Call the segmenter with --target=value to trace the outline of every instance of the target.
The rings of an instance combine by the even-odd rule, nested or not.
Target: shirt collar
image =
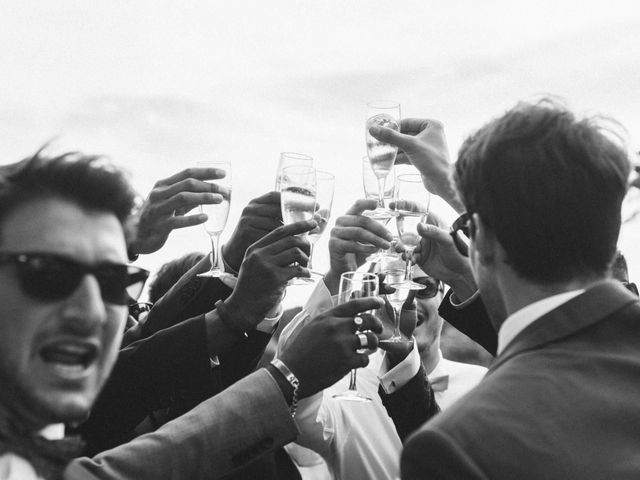
[[[550,296],[532,303],[511,314],[504,322],[501,326],[498,333],[498,340],[497,355],[500,355],[519,333],[531,324],[549,312],[584,292],[584,289],[579,289]]]
[[[65,426],[62,422],[58,424],[52,424],[45,427],[37,433],[38,435],[48,440],[62,440],[65,436]]]
[[[439,360],[432,372],[427,375],[428,380],[434,392],[443,392],[447,390],[449,385],[449,379],[450,373],[447,367],[447,362],[444,361],[441,350],[438,348],[438,356]]]

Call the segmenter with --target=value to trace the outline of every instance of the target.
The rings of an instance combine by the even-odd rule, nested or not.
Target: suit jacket
[[[416,375],[406,384],[395,392],[388,395],[380,385],[378,393],[389,415],[393,421],[400,440],[404,443],[405,439],[414,431],[435,415],[441,411],[435,400],[434,393],[429,384],[424,366],[421,365]]]
[[[622,480],[640,478],[640,328],[640,302],[617,282],[606,281],[597,285],[545,315],[520,332],[495,361],[484,380],[463,399],[428,423],[408,440],[402,455],[401,466],[403,479],[612,479]]]
[[[283,396],[276,382],[266,370],[261,369],[235,384],[220,394],[204,402],[189,412],[152,433],[137,438],[126,444],[99,454],[92,458],[85,457],[74,460],[67,468],[64,476],[65,480],[126,479],[138,480],[219,479],[267,452],[294,439],[298,432]]]
[[[212,370],[206,340],[204,313],[214,309],[214,303],[232,291],[218,279],[197,277],[197,273],[208,269],[208,261],[196,265],[154,305],[143,328],[143,339],[121,349],[113,371],[98,398],[89,418],[80,428],[80,432],[87,442],[87,454],[92,455],[124,443],[132,438],[134,428],[153,411],[171,407],[171,419],[187,411],[231,385],[254,370],[271,337],[270,334],[254,330],[241,338],[230,352],[219,356],[220,365]]]
[[[451,288],[445,296],[439,307],[439,315],[450,324],[487,350],[491,355],[495,356],[497,349],[497,333],[490,321],[488,314],[480,296],[463,308],[457,310],[451,303],[450,298],[453,293]]]

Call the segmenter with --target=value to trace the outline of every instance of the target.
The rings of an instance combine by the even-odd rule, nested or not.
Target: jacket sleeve
[[[416,375],[405,385],[397,390],[393,393],[387,394],[382,387],[379,387],[379,394],[383,404],[394,423],[398,435],[403,443],[407,437],[440,411],[440,409],[435,400],[434,393],[429,384],[424,367],[422,364]]]
[[[490,321],[488,314],[480,296],[479,296],[468,305],[461,308],[455,308],[451,302],[452,289],[450,289],[445,296],[440,304],[439,311],[440,316],[454,327],[487,350],[491,355],[495,356],[497,351],[497,333]]]
[[[188,319],[213,310],[216,302],[227,298],[233,290],[217,278],[198,277],[197,274],[207,270],[209,265],[209,259],[205,257],[180,278],[178,282],[162,297],[153,305],[141,330],[141,334],[143,338]]]
[[[203,315],[161,331],[150,337],[134,343],[120,351],[115,367],[97,400],[88,420],[80,426],[80,432],[87,442],[87,453],[92,454],[111,448],[129,440],[133,429],[152,411],[166,407],[185,397],[198,399],[197,403],[219,392],[222,388],[212,372],[206,345],[204,319]]]
[[[204,402],[186,414],[166,424],[155,432],[139,437],[124,445],[102,453],[92,458],[85,457],[74,460],[65,471],[65,480],[127,479],[138,480],[189,479],[196,478],[219,479],[265,453],[294,440],[298,432],[283,396],[275,381],[266,370],[260,369],[218,395]]]
[[[445,432],[431,429],[422,429],[410,437],[405,444],[401,457],[401,479],[406,480],[488,480],[487,476],[480,469],[471,456]]]

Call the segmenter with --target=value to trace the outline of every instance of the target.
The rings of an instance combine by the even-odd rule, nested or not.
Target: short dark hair
[[[150,303],[155,303],[172,287],[179,281],[182,276],[205,257],[205,254],[200,252],[192,252],[170,261],[162,265],[156,274],[153,280],[149,286],[148,297]]]
[[[488,123],[465,141],[460,149],[454,177],[457,188],[468,211],[479,215],[496,236],[506,253],[509,264],[523,277],[541,283],[567,280],[576,276],[588,274],[605,275],[615,253],[621,218],[620,210],[630,172],[630,163],[621,138],[612,128],[602,125],[602,118],[577,119],[567,108],[545,98],[536,104],[520,103],[500,117]]]
[[[0,167],[0,225],[17,206],[42,198],[55,197],[71,201],[88,210],[104,211],[114,214],[123,226],[133,210],[136,194],[123,171],[117,168],[103,156],[87,155],[77,152],[70,152],[54,157],[45,156],[40,149],[35,155],[19,162]]]

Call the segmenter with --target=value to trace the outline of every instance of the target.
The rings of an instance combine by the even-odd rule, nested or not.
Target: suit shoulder
[[[486,479],[487,477],[480,467],[458,442],[445,431],[435,428],[429,428],[420,430],[410,437],[403,450],[401,460],[401,473],[404,480],[420,479],[424,478],[445,480]]]

